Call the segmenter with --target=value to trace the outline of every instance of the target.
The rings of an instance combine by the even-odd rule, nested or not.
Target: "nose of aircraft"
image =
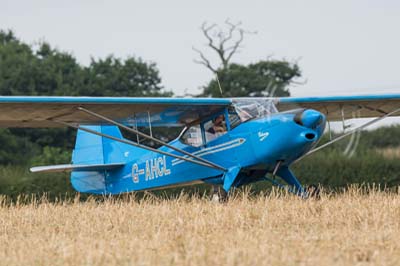
[[[312,129],[314,129],[324,121],[324,116],[319,112],[315,110],[309,109],[307,109],[302,112],[297,113],[294,118],[294,121],[298,124],[306,127]]]

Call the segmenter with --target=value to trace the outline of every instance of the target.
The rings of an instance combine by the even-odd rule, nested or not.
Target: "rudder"
[[[131,149],[132,147],[126,144],[104,137],[93,134],[79,129],[77,132],[75,147],[72,156],[72,163],[79,165],[105,164],[122,163],[126,162],[128,156],[127,151]],[[100,170],[98,171],[73,171],[71,174],[71,182],[73,186],[77,191],[101,194],[107,193],[107,170]],[[92,125],[88,126],[81,126],[83,127],[107,135],[122,139],[122,134],[117,126],[99,125]]]

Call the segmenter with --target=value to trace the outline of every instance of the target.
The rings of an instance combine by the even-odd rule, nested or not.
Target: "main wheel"
[[[211,201],[214,202],[218,202],[222,203],[227,201],[228,197],[228,194],[222,187],[215,185],[212,186],[211,195]]]

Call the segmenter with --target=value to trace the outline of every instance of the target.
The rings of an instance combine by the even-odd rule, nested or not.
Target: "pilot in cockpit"
[[[207,130],[208,132],[217,136],[223,135],[227,130],[226,128],[225,117],[222,113],[221,115],[220,115],[213,119],[213,125]]]

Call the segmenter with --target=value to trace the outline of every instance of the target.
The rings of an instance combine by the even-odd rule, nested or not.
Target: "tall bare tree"
[[[214,73],[218,73],[218,69],[222,69],[222,70],[227,68],[233,56],[234,55],[239,52],[246,34],[254,34],[257,32],[252,32],[244,29],[241,22],[236,23],[232,23],[228,18],[224,23],[225,27],[221,27],[216,24],[211,24],[204,22],[201,27],[201,30],[204,36],[207,40],[207,47],[212,49],[218,56],[220,60],[220,65],[213,65],[210,60],[205,54],[202,50],[193,47],[193,50],[197,52],[199,56],[199,59],[195,59],[194,62],[203,65],[207,68]]]
[[[244,29],[241,22],[236,23],[226,20],[222,27],[215,24],[203,23],[201,27],[201,31],[207,41],[206,48],[216,54],[218,59],[219,63],[213,62],[209,53],[206,54],[204,51],[193,47],[193,50],[196,51],[199,57],[193,61],[197,63],[203,65],[212,72],[216,76],[205,86],[203,86],[203,92],[198,96],[215,97],[242,97],[265,96],[290,96],[289,86],[295,83],[295,79],[301,76],[301,71],[296,62],[292,63],[285,60],[275,60],[270,57],[248,65],[233,63],[231,58],[243,48],[243,42],[246,34],[254,34],[257,32],[252,32]]]

